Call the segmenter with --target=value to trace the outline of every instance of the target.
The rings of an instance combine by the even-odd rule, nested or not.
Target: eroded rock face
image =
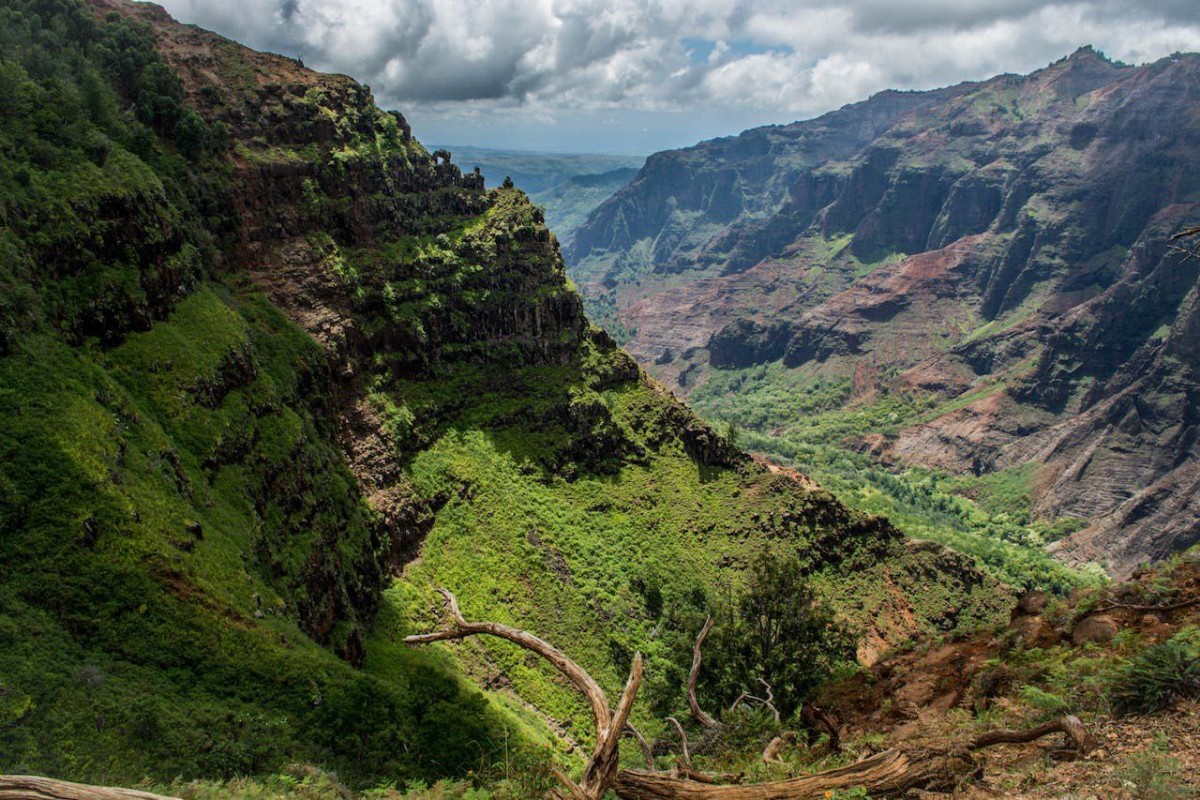
[[[975,474],[1031,462],[1044,465],[1035,482],[1036,513],[1043,518],[1081,517],[1093,524],[1055,546],[1070,561],[1098,561],[1117,576],[1200,540],[1194,493],[1200,396],[1200,263],[1170,249],[1169,236],[1200,219],[1200,119],[1195,115],[1200,56],[1186,54],[1136,68],[1114,63],[1087,48],[1040,71],[924,93],[886,93],[814,120],[760,129],[653,157],[635,180],[598,209],[577,233],[568,257],[586,294],[609,297],[632,338],[627,346],[654,375],[687,394],[714,368],[739,368],[772,361],[846,380],[867,368],[891,371],[885,389],[947,403],[951,410],[862,447],[882,458]],[[741,211],[730,217],[729,186],[740,195]]]

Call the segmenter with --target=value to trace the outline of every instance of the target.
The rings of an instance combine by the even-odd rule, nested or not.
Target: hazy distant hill
[[[545,209],[547,225],[566,247],[571,242],[575,230],[597,206],[629,182],[645,161],[644,156],[621,154],[587,153],[563,153],[503,150],[463,146],[447,147],[463,169],[469,171],[476,166],[480,168],[489,187],[500,185],[505,177],[511,177],[517,187],[525,191],[535,203]]]

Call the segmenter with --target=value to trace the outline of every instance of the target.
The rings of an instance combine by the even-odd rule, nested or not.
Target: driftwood
[[[628,719],[642,679],[643,664],[641,653],[635,654],[627,682],[615,709],[611,708],[603,691],[590,675],[562,652],[543,640],[527,632],[494,622],[468,622],[460,612],[455,595],[441,588],[450,616],[450,627],[442,631],[405,637],[405,644],[416,645],[440,641],[461,639],[476,635],[490,635],[509,641],[546,659],[582,692],[590,702],[596,726],[596,741],[579,783],[575,783],[562,773],[557,774],[567,793],[553,792],[552,797],[580,800],[600,800],[615,781],[618,766],[619,742],[628,726]]]
[[[968,780],[979,776],[982,770],[970,752],[1002,744],[1024,744],[1055,733],[1063,733],[1071,745],[1064,753],[1072,757],[1085,755],[1096,747],[1095,741],[1077,717],[1067,716],[1028,730],[1002,730],[985,733],[974,739],[962,751],[941,751],[928,749],[894,748],[841,768],[780,781],[736,786],[716,786],[663,773],[649,773],[638,770],[623,770],[618,774],[615,791],[622,800],[798,800],[821,797],[831,791],[855,788],[865,789],[870,796],[887,797],[918,789],[930,791],[952,791]],[[763,760],[768,760],[769,745]]]
[[[744,691],[740,694],[731,705],[729,710],[733,711],[740,707],[743,703],[753,702],[769,710],[772,714],[774,720],[777,725],[781,724],[781,715],[774,703],[774,697],[772,688],[769,683],[761,678],[756,678],[757,682],[761,684],[766,690],[767,698],[762,698]]]
[[[0,775],[0,800],[179,800],[166,796],[122,788],[91,786],[35,776]]]
[[[667,717],[665,721],[671,723],[676,729],[680,737],[681,743],[680,745],[681,751],[679,758],[679,763],[685,767],[690,768],[691,764],[688,739],[686,732],[678,720],[674,717]]]
[[[621,800],[808,800],[837,790],[860,789],[875,797],[897,796],[912,790],[953,791],[967,781],[979,776],[982,770],[969,752],[1003,744],[1024,744],[1055,733],[1065,734],[1074,755],[1085,755],[1097,745],[1077,717],[1067,716],[1028,730],[1001,730],[981,734],[960,751],[893,748],[845,767],[774,782],[742,785],[722,785],[740,780],[740,775],[711,775],[693,770],[685,755],[677,769],[667,772],[639,770],[604,771],[608,761],[593,770],[607,785],[588,784],[589,769],[578,785],[555,767],[554,772],[566,789],[551,795],[566,800],[597,800],[611,787]],[[83,785],[34,776],[0,776],[0,800],[179,800],[141,791]],[[610,717],[615,722],[627,714],[640,679],[640,659],[635,659],[635,667],[616,711]],[[615,743],[619,737],[613,737],[602,744]],[[619,730],[630,730],[626,721]]]

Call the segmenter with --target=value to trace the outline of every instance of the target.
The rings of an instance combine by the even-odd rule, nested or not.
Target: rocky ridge
[[[1190,501],[1195,483],[1196,369],[1194,327],[1197,263],[1173,249],[1168,237],[1197,220],[1196,145],[1200,135],[1194,92],[1200,57],[1180,54],[1139,68],[1118,64],[1088,48],[1028,76],[1009,75],[926,93],[885,93],[811,121],[766,128],[652,157],[636,179],[590,216],[567,255],[587,296],[614,303],[631,352],[655,375],[689,393],[713,369],[741,369],[768,362],[839,380],[872,373],[872,388],[911,399],[923,412],[883,437],[847,443],[885,460],[979,474],[1031,463],[1040,465],[1034,487],[1034,513],[1046,519],[1084,517],[1093,524],[1055,547],[1070,562],[1103,562],[1115,576],[1197,542],[1200,522]]]

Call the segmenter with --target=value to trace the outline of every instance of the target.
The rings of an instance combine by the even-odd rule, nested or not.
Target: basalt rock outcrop
[[[848,380],[864,363],[877,373],[879,387],[940,407],[870,448],[889,460],[980,473],[1030,462],[1041,465],[1034,483],[1035,513],[1047,520],[1081,516],[1092,524],[1054,547],[1070,561],[1097,561],[1117,575],[1200,541],[1200,520],[1194,508],[1198,371],[1195,311],[1200,262],[1173,247],[1169,236],[1200,220],[1197,95],[1200,56],[1185,53],[1139,67],[1116,63],[1087,47],[1029,76],[1007,75],[930,92],[887,92],[813,120],[760,129],[651,157],[637,178],[594,212],[577,233],[567,257],[590,302],[613,305],[628,348],[653,373],[686,393],[702,382],[709,368],[738,368],[773,361]]]

